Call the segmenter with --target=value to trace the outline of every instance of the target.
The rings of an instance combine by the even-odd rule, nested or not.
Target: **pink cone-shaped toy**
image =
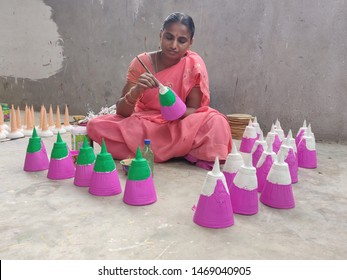
[[[82,187],[89,187],[90,185],[91,180],[94,168],[95,156],[93,149],[93,148],[88,145],[88,141],[86,136],[84,136],[84,139],[83,146],[80,148],[76,163],[76,166],[74,180],[74,185]]]
[[[231,226],[234,224],[234,220],[233,211],[228,189],[226,183],[225,178],[222,172],[220,172],[218,156],[216,158],[213,169],[207,173],[207,175],[199,199],[194,215],[193,220],[195,223],[201,226],[211,228],[223,228]]]
[[[49,165],[49,161],[44,143],[42,142],[40,137],[38,137],[35,127],[32,132],[32,136],[29,140],[24,165],[24,171],[31,172],[46,170],[48,169]]]
[[[317,156],[315,144],[315,139],[310,126],[309,126],[298,146],[298,155],[297,153],[298,159],[298,165],[299,167],[312,169],[317,168]]]
[[[257,118],[255,115],[253,122],[252,121],[252,126],[255,127],[256,132],[257,136],[256,140],[257,139],[258,140],[260,136],[260,135],[262,132],[259,124],[257,120]]]
[[[250,120],[244,131],[240,146],[240,152],[249,153],[251,153],[253,146],[257,138],[257,135],[256,130],[254,126],[252,126],[252,121]]]
[[[257,139],[254,145],[251,153],[252,155],[252,164],[255,168],[262,154],[266,149],[267,148],[267,144],[263,137],[263,133],[261,129],[260,131],[260,135],[258,141]]]
[[[282,144],[279,153],[283,156],[284,160],[288,165],[290,173],[291,181],[292,185],[293,184],[298,182],[298,161],[294,151],[291,145],[290,144],[290,140],[291,139],[287,138],[286,139]]]
[[[294,208],[295,204],[294,197],[292,189],[291,180],[288,164],[283,161],[283,156],[281,152],[278,156],[278,161],[275,161],[267,177],[265,185],[260,197],[260,201],[264,204],[271,207],[275,208],[284,209]]]
[[[276,154],[273,152],[271,143],[271,139],[267,141],[267,148],[262,154],[257,164],[256,169],[256,173],[258,185],[258,192],[261,192],[265,183],[266,178],[274,161],[276,160]]]
[[[171,121],[179,119],[186,111],[186,106],[184,102],[168,87],[164,86],[163,85],[159,83],[159,92],[160,110],[162,115],[165,120]]]
[[[245,164],[241,166],[240,170],[239,170],[234,179],[234,183],[232,189],[232,193],[231,200],[234,213],[246,215],[252,215],[258,213],[258,199],[257,184],[256,169],[252,165],[252,160],[250,154],[245,160]]]
[[[138,146],[136,154],[136,158],[132,160],[129,170],[125,188],[123,200],[126,204],[138,206],[151,204],[157,201],[157,197],[151,172],[150,168],[146,159],[143,158],[139,147]]]
[[[231,153],[228,154],[226,161],[223,167],[223,173],[225,177],[227,185],[229,190],[230,196],[232,195],[231,191],[234,178],[236,175],[239,169],[244,163],[243,159],[240,153],[238,153],[236,145],[234,141],[232,143],[232,149]]]
[[[304,134],[307,129],[306,120],[304,120],[302,127],[300,127],[297,134],[295,140],[297,148],[299,144],[299,143],[304,135]]]
[[[117,170],[116,171],[116,166],[113,159],[111,154],[107,152],[106,146],[104,140],[102,140],[101,152],[97,156],[94,167],[90,184],[89,193],[96,196],[109,196],[116,195],[122,192],[121,186]]]
[[[267,144],[270,145],[271,143],[273,152],[277,153],[279,151],[281,144],[281,142],[278,133],[275,131],[273,123],[271,129],[268,133],[266,139]]]
[[[69,153],[67,145],[62,139],[59,132],[58,132],[57,136],[57,140],[54,144],[51,154],[51,159],[49,165],[47,176],[49,179],[56,180],[66,179],[74,177],[75,167],[72,158]]]

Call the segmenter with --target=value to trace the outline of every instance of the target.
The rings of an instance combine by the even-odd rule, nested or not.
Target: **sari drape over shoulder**
[[[229,125],[225,117],[216,110],[209,107],[210,97],[208,76],[204,61],[195,52],[190,51],[176,64],[153,75],[163,84],[168,86],[185,102],[190,91],[195,87],[200,87],[202,94],[201,107],[185,118],[173,121],[167,121],[161,116],[158,92],[158,88],[145,90],[141,99],[137,101],[133,114],[126,118],[117,114],[96,117],[88,122],[87,129],[90,138],[100,144],[103,138],[106,143],[108,151],[117,159],[122,159],[134,156],[138,146],[142,147],[144,139],[151,139],[151,145],[155,158],[155,162],[163,162],[175,157],[190,155],[200,160],[209,161],[214,161],[217,154],[222,161],[226,159],[227,155],[231,150],[231,134]],[[130,64],[127,75],[127,80],[131,82],[136,83],[139,76],[146,71],[136,58]],[[144,53],[138,56],[154,74],[154,69],[150,54]]]

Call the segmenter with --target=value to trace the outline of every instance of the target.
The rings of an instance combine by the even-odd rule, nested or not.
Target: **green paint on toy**
[[[29,143],[27,147],[27,153],[33,153],[38,152],[40,151],[42,147],[41,143],[41,139],[37,134],[36,128],[34,126],[33,132],[31,138],[29,138]]]
[[[94,171],[97,172],[111,172],[115,170],[116,168],[116,166],[111,154],[107,152],[106,144],[105,143],[103,138],[102,142],[101,151],[97,156],[94,166]]]
[[[140,147],[138,147],[136,153],[136,157],[132,160],[131,165],[129,168],[128,176],[128,180],[132,180],[136,181],[140,180],[144,180],[149,178],[151,173],[150,170],[147,160],[143,158],[141,152]]]
[[[68,150],[66,142],[63,141],[59,132],[58,132],[57,136],[57,140],[54,144],[51,154],[51,158],[56,159],[60,159],[64,158],[68,156]]]
[[[84,136],[83,144],[79,151],[79,153],[77,159],[77,164],[80,165],[86,165],[94,163],[96,158],[94,152],[93,148],[90,145],[89,147],[88,141],[86,136]]]

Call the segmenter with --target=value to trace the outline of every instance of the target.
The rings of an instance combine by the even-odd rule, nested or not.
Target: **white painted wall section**
[[[51,17],[52,15],[51,7],[47,6],[42,0],[0,0],[0,76],[6,77],[25,78],[33,80],[37,80],[47,78],[62,70],[64,58],[63,51],[63,46],[64,42],[58,32],[57,26]]]

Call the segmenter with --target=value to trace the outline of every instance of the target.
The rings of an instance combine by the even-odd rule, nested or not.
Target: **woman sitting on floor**
[[[210,169],[217,154],[220,160],[225,160],[231,150],[232,142],[230,127],[224,115],[209,107],[210,99],[208,76],[204,61],[198,54],[190,50],[195,30],[194,23],[191,17],[182,13],[173,13],[166,18],[160,32],[160,51],[141,53],[139,57],[151,72],[148,74],[138,59],[134,58],[129,67],[127,75],[126,83],[123,89],[121,98],[117,101],[117,114],[97,117],[88,122],[87,130],[90,138],[100,144],[104,138],[108,151],[117,159],[124,159],[134,155],[138,146],[142,146],[143,140],[147,138],[151,139],[151,145],[155,158],[155,162],[163,162],[176,157],[182,157],[202,168]],[[161,116],[157,81],[170,88],[185,102],[187,109],[185,113],[180,119],[173,121],[167,121]]]

